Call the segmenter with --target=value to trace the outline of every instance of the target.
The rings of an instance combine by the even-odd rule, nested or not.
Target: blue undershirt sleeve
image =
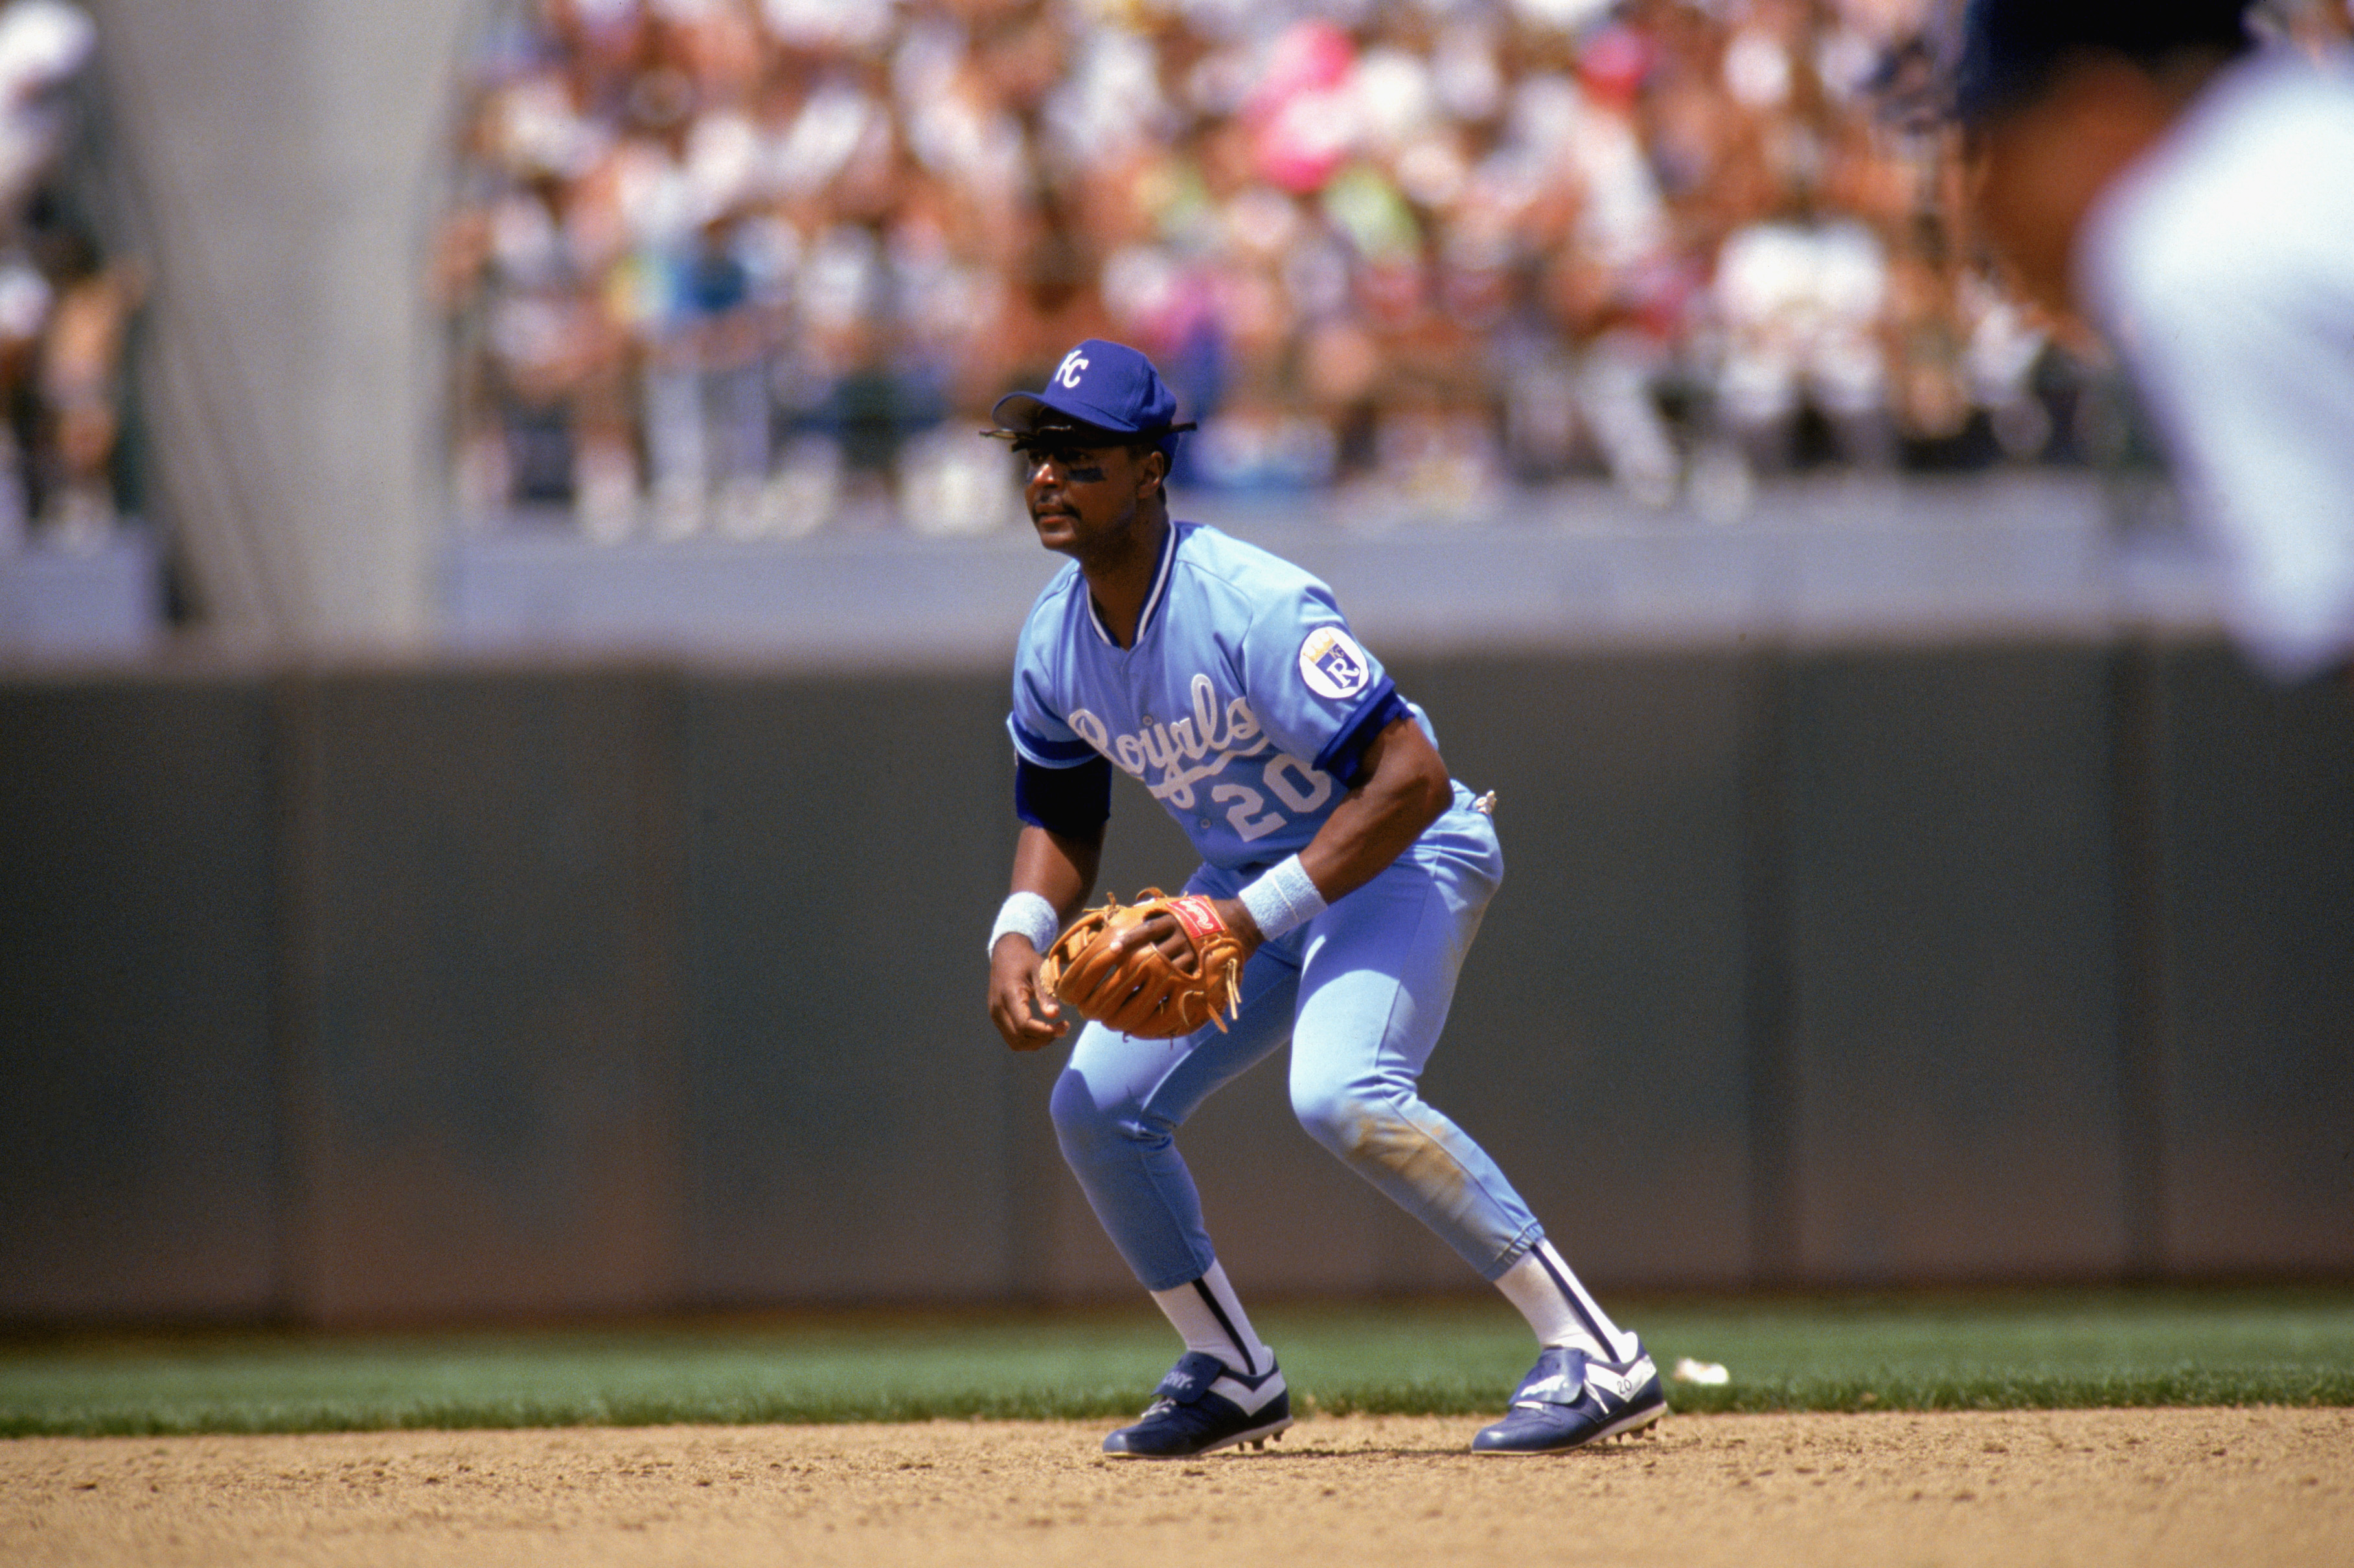
[[[1062,835],[1084,839],[1093,837],[1108,819],[1112,768],[1108,759],[1097,756],[1092,760],[1064,768],[1043,767],[1024,759],[1017,759],[1014,793],[1016,815],[1025,822]]]

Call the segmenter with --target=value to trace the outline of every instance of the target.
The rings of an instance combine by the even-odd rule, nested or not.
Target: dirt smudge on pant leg
[[[1371,1100],[1351,1101],[1340,1153],[1343,1160],[1387,1192],[1394,1183],[1405,1189],[1434,1213],[1459,1213],[1467,1200],[1468,1171],[1441,1139],[1392,1107]],[[1452,1125],[1425,1105],[1421,1114],[1452,1129]]]

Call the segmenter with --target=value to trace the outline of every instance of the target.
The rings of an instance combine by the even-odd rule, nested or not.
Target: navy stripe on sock
[[[1242,1341],[1231,1320],[1207,1286],[1205,1278],[1197,1278],[1193,1283],[1193,1287],[1235,1347],[1243,1361],[1243,1371],[1246,1378],[1257,1376],[1253,1359]]]
[[[1580,1320],[1588,1334],[1608,1357],[1615,1357],[1619,1351],[1586,1310],[1581,1299],[1546,1254],[1541,1242],[1531,1249],[1530,1255],[1534,1256],[1559,1290],[1573,1314]]]

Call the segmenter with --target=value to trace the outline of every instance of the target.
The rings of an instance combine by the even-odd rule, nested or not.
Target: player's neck
[[[1140,507],[1132,525],[1080,559],[1080,567],[1102,624],[1122,649],[1133,648],[1140,629],[1140,620],[1155,577],[1170,523],[1164,503]]]

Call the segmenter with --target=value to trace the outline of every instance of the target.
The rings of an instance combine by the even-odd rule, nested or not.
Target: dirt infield
[[[2354,1411],[2266,1409],[1670,1417],[1658,1438],[1547,1460],[1475,1459],[1463,1450],[1475,1421],[1352,1417],[1305,1422],[1265,1450],[1180,1464],[1113,1463],[1098,1456],[1097,1425],[947,1423],[902,1426],[692,1427],[150,1439],[27,1439],[0,1444],[0,1563],[45,1564],[1018,1564],[1024,1568],[1225,1561],[1282,1564],[1536,1562],[1677,1565],[1806,1563],[1931,1564],[2354,1564]]]

